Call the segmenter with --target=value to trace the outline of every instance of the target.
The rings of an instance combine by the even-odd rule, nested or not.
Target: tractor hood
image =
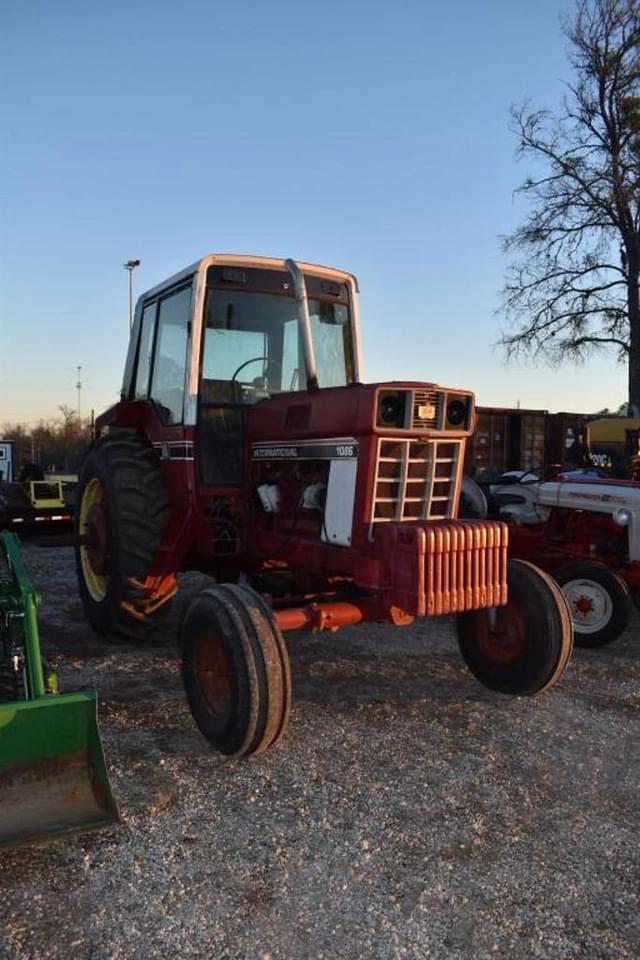
[[[549,508],[556,507],[609,514],[616,523],[629,528],[629,560],[640,560],[640,484],[632,481],[612,481],[603,479],[565,480],[559,479],[526,486],[535,503]]]

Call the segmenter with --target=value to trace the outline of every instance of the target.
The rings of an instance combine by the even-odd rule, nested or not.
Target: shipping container
[[[465,465],[466,472],[475,475],[485,470],[500,472],[519,469],[537,472],[541,472],[545,467],[546,411],[488,407],[477,407],[476,412],[476,429],[468,444]]]
[[[586,431],[589,416],[585,414],[565,412],[560,412],[547,415],[546,430],[546,469],[548,473],[555,469],[565,469],[569,467],[578,467],[584,465],[585,461],[587,440]]]

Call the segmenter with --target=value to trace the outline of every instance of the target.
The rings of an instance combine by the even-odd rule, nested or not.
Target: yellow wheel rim
[[[83,491],[80,505],[79,518],[79,535],[83,537],[91,533],[92,529],[90,522],[90,517],[93,511],[102,509],[105,501],[104,491],[100,482],[96,477],[88,482]],[[81,567],[85,585],[92,599],[97,602],[104,601],[107,592],[108,580],[106,574],[95,571],[87,545],[81,545],[79,549]]]

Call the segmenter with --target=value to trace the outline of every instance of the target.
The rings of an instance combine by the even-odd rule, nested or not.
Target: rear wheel
[[[469,669],[484,686],[503,693],[515,695],[533,695],[555,684],[565,670],[571,654],[573,641],[571,620],[566,602],[559,588],[548,575],[526,561],[510,560],[508,567],[508,601],[505,606],[468,612],[459,616],[457,622],[458,639],[462,655]]]
[[[76,564],[80,593],[85,613],[94,628],[113,637],[134,640],[148,639],[156,623],[155,618],[136,619],[129,612],[139,598],[139,590],[132,581],[144,582],[149,573],[153,556],[159,544],[170,510],[170,504],[158,460],[150,445],[132,431],[123,430],[115,432],[96,444],[88,454],[81,469],[78,487],[76,513],[76,533],[84,542],[76,548]]]
[[[182,673],[187,698],[194,718],[201,732],[218,751],[238,757],[262,753],[278,741],[286,729],[291,703],[291,680],[288,653],[281,634],[268,608],[257,593],[246,588],[223,583],[205,589],[188,606],[181,629]]]
[[[556,571],[554,575],[568,602],[573,622],[575,642],[577,646],[594,648],[606,645],[615,640],[627,628],[632,608],[632,601],[629,590],[623,579],[603,565],[589,561],[578,561],[567,564]]]

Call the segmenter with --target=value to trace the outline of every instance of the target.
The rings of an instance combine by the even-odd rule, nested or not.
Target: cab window
[[[157,303],[146,305],[143,312],[135,385],[134,395],[135,399],[147,399],[149,390],[149,379],[151,367]]]
[[[191,286],[182,289],[159,301],[156,341],[153,363],[150,396],[156,403],[163,421],[167,425],[182,423],[183,415],[191,294]]]

